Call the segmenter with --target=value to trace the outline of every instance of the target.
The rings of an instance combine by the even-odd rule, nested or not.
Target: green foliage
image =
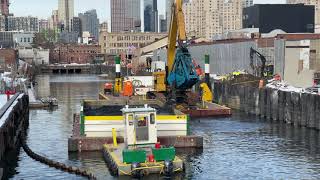
[[[35,34],[33,41],[33,46],[34,48],[38,48],[41,47],[46,49],[50,49],[54,48],[54,43],[58,42],[57,41],[58,34],[55,30],[47,29],[49,30],[43,29],[40,32],[36,33]]]

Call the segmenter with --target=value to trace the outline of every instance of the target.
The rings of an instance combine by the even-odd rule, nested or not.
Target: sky
[[[39,18],[47,19],[47,17],[51,16],[52,10],[58,9],[58,0],[10,0],[11,4],[10,8],[10,12],[17,16],[28,16],[26,15],[36,16]],[[98,16],[101,22],[108,20],[110,23],[110,0],[74,0],[75,8],[75,17],[79,13],[87,11],[85,10],[95,9],[97,10]],[[158,7],[159,15],[165,14],[165,0],[158,0]],[[254,3],[284,3],[286,0],[254,0]]]

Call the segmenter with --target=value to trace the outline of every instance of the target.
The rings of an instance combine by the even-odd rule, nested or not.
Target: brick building
[[[0,72],[5,71],[9,71],[12,69],[10,68],[16,69],[17,65],[17,51],[13,49],[0,49]]]
[[[56,63],[67,64],[74,63],[81,64],[92,63],[101,52],[101,47],[98,45],[70,44],[59,44],[61,45],[56,45],[56,47],[50,53],[50,63]]]

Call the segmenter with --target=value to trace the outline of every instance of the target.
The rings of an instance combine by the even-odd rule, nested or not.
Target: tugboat
[[[117,143],[116,131],[113,128],[113,144],[105,144],[103,147],[104,158],[112,175],[115,176],[131,176],[134,178],[140,178],[149,174],[155,174],[164,175],[167,177],[171,176],[175,173],[184,171],[183,162],[176,154],[176,149],[173,147],[167,147],[161,146],[161,144],[157,142],[157,110],[147,105],[141,108],[130,108],[127,104],[122,110],[121,108],[124,120],[124,143],[120,144]]]

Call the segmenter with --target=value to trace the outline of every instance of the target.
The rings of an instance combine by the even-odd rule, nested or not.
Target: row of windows
[[[129,40],[136,41],[149,41],[151,40],[151,36],[111,36],[112,40],[113,38],[117,38],[117,41],[131,41]],[[107,36],[105,36],[103,38],[105,42],[107,40]]]
[[[147,43],[110,43],[110,47],[128,47],[133,46],[137,48],[138,47],[142,47]]]
[[[68,52],[62,51],[60,51],[60,54],[72,53],[76,53],[74,52],[79,53],[95,53],[93,54],[97,53],[97,51],[85,50],[79,50],[73,51],[75,50],[69,50]],[[59,50],[55,50],[55,53],[59,53]]]
[[[31,38],[20,38],[20,42],[26,42],[30,43],[31,42]]]

